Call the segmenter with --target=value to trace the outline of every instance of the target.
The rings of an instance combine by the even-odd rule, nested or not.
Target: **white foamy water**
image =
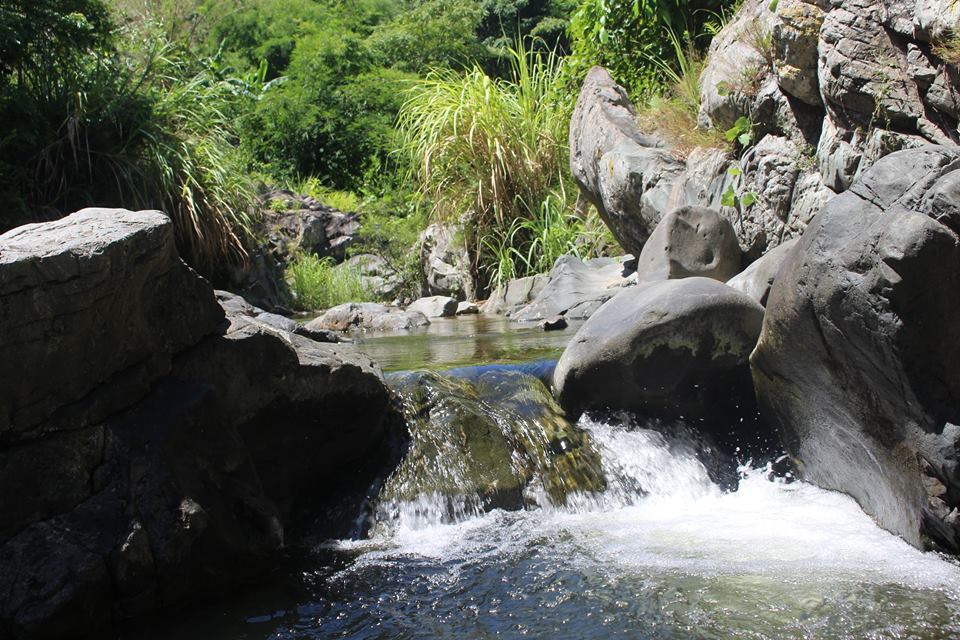
[[[609,487],[602,496],[585,496],[564,508],[543,508],[511,513],[495,511],[454,524],[428,525],[414,519],[400,523],[390,536],[340,545],[361,555],[335,579],[348,582],[370,571],[401,570],[407,563],[430,568],[428,582],[432,589],[484,599],[542,600],[549,592],[573,610],[599,615],[627,637],[960,638],[960,569],[937,554],[921,552],[876,526],[851,498],[804,483],[769,479],[765,470],[745,470],[737,492],[723,492],[715,485],[687,442],[648,430],[581,420],[601,452]],[[600,628],[584,619],[570,628],[589,638]],[[505,597],[492,575],[515,586]],[[570,581],[593,585],[568,591],[563,585]],[[663,637],[656,629],[672,630]]]

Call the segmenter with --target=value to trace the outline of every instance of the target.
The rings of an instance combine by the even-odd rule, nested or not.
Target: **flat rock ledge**
[[[0,638],[36,638],[116,635],[125,620],[176,606],[259,579],[288,542],[286,532],[309,499],[336,535],[347,535],[357,507],[332,500],[367,488],[388,459],[394,424],[392,402],[379,368],[366,357],[286,331],[278,321],[245,313],[242,301],[224,295],[222,307],[210,286],[176,255],[171,221],[161,212],[87,209],[55,222],[23,226],[0,237],[0,495]]]

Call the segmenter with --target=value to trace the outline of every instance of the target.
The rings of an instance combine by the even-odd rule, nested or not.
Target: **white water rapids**
[[[560,637],[947,638],[960,636],[960,569],[936,554],[923,553],[876,526],[851,498],[804,483],[770,479],[764,470],[743,470],[738,491],[725,493],[714,484],[686,441],[646,429],[581,419],[600,451],[609,486],[605,494],[582,499],[562,508],[543,507],[520,512],[493,511],[452,524],[424,520],[422,503],[408,519],[401,513],[391,532],[365,541],[340,541],[337,548],[357,555],[356,560],[330,580],[349,586],[394,574],[388,590],[397,601],[392,609],[383,610],[382,593],[361,618],[366,623],[372,619],[390,633],[367,635],[355,624],[345,624],[343,637],[467,637]],[[449,624],[451,633],[403,633],[407,617],[425,620],[429,631],[432,610],[438,623]],[[437,599],[432,609],[418,600],[419,589],[428,589]],[[443,613],[463,608],[464,616]],[[354,619],[349,611],[340,611],[347,621]]]

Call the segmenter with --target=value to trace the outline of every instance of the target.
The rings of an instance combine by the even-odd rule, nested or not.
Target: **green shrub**
[[[372,300],[374,296],[366,286],[359,270],[344,264],[337,266],[331,257],[319,258],[315,255],[304,255],[289,266],[287,272],[287,280],[294,297],[294,303],[299,309],[311,311],[328,308],[349,302],[360,302]]]

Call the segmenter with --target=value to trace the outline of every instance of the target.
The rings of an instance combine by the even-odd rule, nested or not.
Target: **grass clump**
[[[331,257],[320,258],[313,254],[301,256],[287,268],[287,279],[297,307],[302,310],[311,311],[328,308],[349,302],[364,302],[373,300],[375,296],[366,285],[359,269],[348,264],[337,265]]]
[[[701,94],[700,77],[706,64],[706,58],[689,43],[685,45],[673,31],[668,31],[673,48],[673,58],[669,60],[658,58],[651,60],[666,80],[667,88],[661,95],[652,97],[637,111],[640,128],[650,131],[658,131],[674,144],[673,154],[681,159],[686,158],[694,147],[705,147],[722,148],[727,146],[723,134],[717,130],[700,127],[697,120],[701,104]]]
[[[430,202],[433,218],[464,223],[474,255],[477,275],[485,274],[494,258],[487,239],[498,229],[510,229],[515,221],[535,218],[539,206],[560,183],[567,168],[567,125],[571,106],[569,97],[559,90],[561,61],[555,54],[520,44],[511,50],[512,72],[510,81],[493,79],[477,66],[463,74],[448,70],[433,70],[414,87],[398,118],[403,153],[408,158],[422,197]]]

